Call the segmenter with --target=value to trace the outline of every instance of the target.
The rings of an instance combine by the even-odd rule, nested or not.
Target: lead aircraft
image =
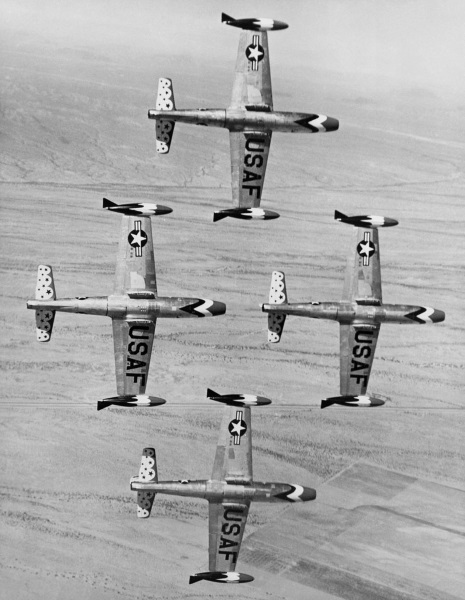
[[[57,300],[52,267],[47,265],[39,265],[35,300],[27,301],[27,308],[36,310],[36,323],[37,341],[50,342],[56,311],[108,316],[112,319],[117,390],[117,396],[96,403],[99,410],[111,405],[134,407],[154,406],[165,403],[163,399],[145,395],[156,322],[158,318],[194,318],[222,315],[226,310],[225,304],[206,299],[158,296],[150,216],[172,213],[172,208],[152,203],[134,203],[118,205],[104,198],[102,207],[123,215],[116,268],[114,293],[109,296],[66,298]]]
[[[378,406],[384,404],[384,400],[379,396],[366,394],[381,323],[421,324],[442,322],[446,317],[443,311],[416,305],[383,304],[382,299],[378,227],[396,226],[398,222],[393,219],[370,215],[349,217],[335,210],[335,220],[356,226],[354,241],[355,253],[348,258],[342,301],[337,303],[319,302],[292,304],[288,303],[284,272],[273,271],[269,299],[269,304],[262,304],[262,310],[268,314],[268,342],[275,343],[280,341],[286,317],[288,315],[335,320],[340,323],[340,395],[322,400],[321,408],[336,404],[351,406]]]
[[[204,580],[222,583],[242,583],[252,581],[252,576],[235,571],[251,501],[270,502],[301,502],[316,499],[316,490],[298,485],[282,483],[265,483],[254,481],[252,473],[252,446],[251,407],[270,404],[271,400],[258,396],[238,394],[221,395],[209,389],[206,395],[211,399],[225,404],[211,480],[198,480],[158,481],[158,473],[155,449],[146,447],[143,451],[139,475],[131,478],[130,489],[137,492],[137,515],[140,519],[149,517],[157,493],[206,499],[209,503],[209,571],[196,573],[190,577],[189,584]]]
[[[295,112],[273,111],[273,105],[268,46],[267,31],[287,28],[288,24],[270,19],[234,19],[223,13],[221,22],[241,29],[231,104],[227,109],[176,109],[172,81],[167,78],[160,78],[159,82],[156,109],[147,111],[149,119],[155,119],[156,139],[156,151],[163,155],[169,151],[176,122],[228,128],[230,137],[232,191],[234,208],[214,212],[214,222],[229,217],[241,219],[273,219],[280,216],[277,212],[260,209],[260,205],[272,133],[276,131],[299,133],[314,133],[338,130],[339,122],[335,119],[324,115]]]

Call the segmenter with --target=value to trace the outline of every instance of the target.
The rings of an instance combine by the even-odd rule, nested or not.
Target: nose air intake
[[[327,117],[326,121],[324,123],[324,128],[325,128],[327,132],[336,131],[338,130],[339,126],[339,121],[336,119],[331,117]]]

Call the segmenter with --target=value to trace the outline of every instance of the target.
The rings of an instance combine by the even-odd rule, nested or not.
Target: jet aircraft
[[[227,109],[192,109],[176,110],[172,81],[167,78],[160,78],[155,110],[148,110],[148,119],[155,119],[157,153],[165,154],[169,151],[176,122],[225,128],[229,130],[230,141],[232,192],[234,208],[216,211],[212,220],[217,221],[229,217],[247,220],[254,219],[274,219],[280,215],[276,212],[259,208],[261,199],[272,133],[274,131],[301,133],[313,133],[337,130],[339,125],[336,119],[322,115],[296,112],[273,111],[273,105],[268,46],[267,31],[287,28],[287,24],[269,19],[234,19],[223,13],[222,20],[225,24],[241,28],[231,103]]]
[[[157,493],[190,497],[203,498],[209,501],[209,571],[196,573],[190,577],[189,584],[204,580],[222,583],[242,583],[254,580],[252,576],[235,571],[251,501],[270,502],[296,502],[315,500],[316,493],[314,489],[286,483],[265,483],[254,481],[252,473],[252,453],[251,406],[271,404],[271,400],[263,397],[239,394],[220,395],[208,389],[207,394],[211,399],[225,404],[213,469],[212,477],[208,480],[198,480],[158,481],[158,474],[155,450],[147,447],[143,451],[139,475],[131,478],[130,486],[132,491],[137,491],[137,516],[141,518],[149,517]]]
[[[291,315],[321,319],[337,320],[340,324],[340,395],[322,400],[321,409],[334,404],[360,407],[379,406],[385,403],[380,396],[366,394],[381,323],[420,324],[442,322],[445,318],[445,312],[436,309],[414,305],[383,304],[382,299],[378,227],[396,226],[398,222],[394,219],[370,215],[349,217],[335,210],[335,220],[355,226],[355,254],[348,257],[342,302],[316,302],[293,304],[288,303],[284,272],[273,271],[269,300],[269,304],[262,304],[262,310],[268,314],[268,341],[272,343],[280,342],[286,316]]]
[[[52,267],[47,265],[39,265],[35,300],[28,300],[26,308],[36,310],[36,323],[37,341],[50,342],[56,311],[108,316],[112,319],[117,389],[118,396],[97,402],[97,410],[113,405],[132,407],[154,406],[165,403],[163,399],[145,395],[156,322],[158,318],[187,318],[215,316],[225,314],[226,304],[206,299],[158,296],[150,216],[172,213],[172,208],[152,203],[134,203],[118,205],[104,198],[102,207],[123,215],[117,260],[114,292],[109,296],[68,298],[57,300]]]

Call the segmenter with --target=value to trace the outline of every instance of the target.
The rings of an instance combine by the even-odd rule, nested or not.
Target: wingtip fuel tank
[[[211,571],[209,572],[203,572],[194,574],[190,576],[189,580],[189,584],[192,584],[202,580],[210,581],[218,583],[244,583],[253,581],[254,577],[246,574],[235,572],[220,572]]]
[[[128,203],[119,205],[103,197],[103,208],[115,212],[126,215],[135,216],[156,216],[169,214],[174,211],[169,207],[149,202],[137,203]]]
[[[385,404],[384,400],[380,398],[375,396],[360,395],[356,396],[347,395],[341,396],[332,397],[325,399],[321,401],[321,407],[322,409],[336,404],[337,405],[355,407],[369,407],[380,406]]]
[[[340,222],[350,224],[359,227],[370,228],[398,226],[398,221],[395,219],[381,216],[371,215],[366,215],[348,216],[339,211],[335,210],[334,219]]]
[[[143,408],[162,405],[166,403],[166,400],[161,398],[150,396],[143,394],[137,395],[130,395],[111,397],[97,402],[97,411],[99,411],[110,406],[125,407],[136,407]]]
[[[222,395],[217,393],[210,389],[207,389],[207,397],[211,400],[232,406],[237,406],[241,407],[250,406],[262,406],[271,404],[271,400],[265,397],[247,394],[228,394]]]
[[[230,217],[243,220],[269,220],[279,218],[280,215],[276,211],[266,210],[258,207],[246,208],[238,207],[236,208],[219,210],[214,212],[213,218],[213,222],[216,222],[225,218]]]
[[[235,27],[247,30],[258,31],[282,30],[289,27],[288,23],[267,18],[253,18],[235,19],[224,13],[222,13],[221,18],[222,23]]]

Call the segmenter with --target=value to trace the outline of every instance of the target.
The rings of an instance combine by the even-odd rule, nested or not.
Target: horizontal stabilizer
[[[246,394],[228,394],[222,395],[218,394],[211,389],[207,389],[207,397],[212,400],[232,406],[237,406],[241,407],[248,406],[261,406],[271,404],[271,400],[265,397]]]
[[[134,216],[152,216],[170,214],[173,210],[169,207],[153,203],[144,202],[142,203],[130,203],[119,205],[103,197],[103,207],[113,212]]]
[[[161,154],[164,154],[169,152],[175,125],[175,122],[168,119],[156,119],[155,127],[156,133],[156,151]],[[160,78],[159,81],[156,105],[156,110],[169,112],[175,110],[174,92],[173,89],[172,80],[168,78]]]
[[[287,293],[285,279],[285,275],[283,272],[273,271],[272,276],[269,297],[269,304],[280,304],[287,303]],[[277,343],[280,341],[284,326],[286,315],[282,313],[268,313],[268,342],[273,343]]]
[[[141,459],[141,463],[138,477],[138,481],[149,482],[158,482],[158,475],[156,457],[156,453],[154,448],[144,448]],[[137,490],[137,518],[148,518],[150,515],[156,493],[149,491]]]
[[[380,397],[363,395],[357,396],[352,396],[349,395],[345,396],[340,396],[328,398],[321,401],[321,407],[322,409],[332,405],[337,405],[355,407],[367,407],[380,406],[385,404],[385,400],[381,399]]]
[[[253,581],[255,579],[249,575],[236,572],[213,572],[207,572],[197,573],[190,576],[189,581],[189,585],[197,582],[203,580],[221,583],[244,583]]]
[[[336,210],[334,215],[334,219],[341,222],[353,225],[357,227],[369,228],[386,227],[394,226],[398,224],[398,221],[392,218],[384,217],[383,216],[369,215],[348,216]]]
[[[213,217],[213,221],[216,222],[228,217],[244,220],[269,220],[279,218],[280,215],[276,212],[270,210],[266,210],[258,207],[254,208],[243,208],[239,207],[237,208],[227,209],[215,211]]]
[[[142,408],[162,405],[166,403],[166,400],[156,397],[149,396],[144,394],[138,395],[131,395],[111,397],[97,402],[97,409],[98,411],[110,406],[131,407],[137,407]]]
[[[47,265],[39,265],[38,270],[35,299],[44,301],[55,300],[56,296],[52,267]],[[55,311],[48,309],[39,309],[35,311],[36,321],[36,331],[37,341],[42,342],[50,342],[55,316]]]

